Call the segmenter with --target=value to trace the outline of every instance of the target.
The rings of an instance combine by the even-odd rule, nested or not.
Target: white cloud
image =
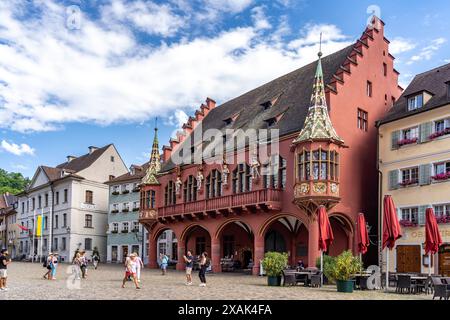
[[[1,144],[1,148],[8,152],[13,154],[19,156],[26,154],[30,155],[34,155],[35,150],[28,145],[26,144],[16,144],[12,142],[10,143],[5,140],[2,140]]]
[[[253,0],[204,0],[205,6],[211,8],[221,11],[234,13],[238,13],[244,10],[252,4]]]
[[[447,41],[446,39],[441,37],[442,38],[433,39],[429,45],[421,49],[419,53],[411,57],[410,61],[407,62],[407,64],[412,64],[415,62],[423,60],[431,60],[435,52],[439,50],[443,44]]]
[[[112,3],[103,7],[102,14],[103,21],[107,24],[113,24],[119,22],[128,22],[133,24],[140,30],[149,34],[165,36],[173,36],[180,28],[184,26],[185,22],[183,17],[174,13],[172,7],[167,4],[157,4],[151,1],[144,1],[138,0],[125,2],[124,0],[112,0]]]
[[[409,51],[415,48],[416,44],[411,41],[410,40],[399,37],[397,37],[390,42],[389,49],[390,53],[394,55]]]
[[[324,32],[323,50],[326,55],[351,44],[348,38],[335,25],[309,25],[289,44],[261,35],[256,26],[237,27],[208,38],[204,36],[152,47],[144,46],[135,39],[128,23],[119,23],[112,29],[105,25],[103,20],[95,22],[83,16],[80,30],[65,29],[65,8],[50,1],[43,3],[42,13],[26,20],[16,16],[16,11],[22,8],[14,4],[0,1],[0,38],[4,40],[0,47],[0,116],[0,127],[22,132],[57,130],[66,123],[81,122],[105,125],[127,121],[140,123],[157,115],[161,117],[182,116],[177,110],[196,110],[207,95],[220,103],[315,60],[317,56],[319,30]],[[174,120],[174,126],[181,122]]]
[[[269,29],[272,27],[266,16],[264,12],[264,7],[262,6],[257,6],[259,7],[255,7],[251,10],[252,14],[252,19],[256,30],[260,30]]]

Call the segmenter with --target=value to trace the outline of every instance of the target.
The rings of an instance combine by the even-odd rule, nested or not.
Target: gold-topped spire
[[[320,36],[320,48],[318,54],[318,59],[310,105],[306,119],[303,128],[297,138],[292,142],[295,144],[305,141],[316,140],[333,140],[339,143],[343,143],[343,140],[338,136],[333,127],[328,112],[323,77],[321,44],[322,38],[322,33]]]
[[[161,163],[160,156],[158,139],[157,132],[158,131],[157,124],[157,118],[155,118],[155,127],[154,132],[155,130],[150,160],[149,165],[147,169],[146,173],[143,179],[142,180],[142,184],[151,185],[157,185],[160,183],[159,182],[156,176],[159,171],[160,171],[161,167]]]

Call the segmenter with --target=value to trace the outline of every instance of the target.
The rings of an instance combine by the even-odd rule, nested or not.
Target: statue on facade
[[[201,190],[202,182],[204,180],[203,171],[202,167],[200,167],[197,173],[196,181],[197,183],[197,189],[200,190]]]
[[[260,177],[260,174],[259,169],[261,164],[260,163],[257,156],[256,147],[253,153],[250,165],[252,179],[256,179]]]
[[[228,167],[227,163],[224,162],[222,166],[222,183],[225,187],[228,183],[228,177],[230,173],[230,171]]]
[[[177,195],[179,195],[181,190],[182,185],[182,181],[180,177],[181,176],[178,176],[175,183],[175,190]]]

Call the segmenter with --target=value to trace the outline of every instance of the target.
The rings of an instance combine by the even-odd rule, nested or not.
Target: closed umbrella
[[[324,206],[320,206],[318,209],[318,215],[319,237],[319,249],[321,252],[321,286],[323,283],[323,252],[328,250],[329,246],[333,243],[334,237],[331,226],[328,216],[327,212]]]
[[[431,275],[431,263],[432,255],[436,254],[443,242],[440,234],[438,226],[433,208],[427,208],[426,213],[426,220],[425,231],[426,235],[425,246],[425,253],[429,255],[429,275]]]
[[[363,213],[359,213],[357,221],[358,230],[357,228],[358,234],[358,249],[360,256],[361,264],[362,266],[362,255],[367,253],[369,244],[370,244],[367,227],[366,228],[366,223],[365,218]]]
[[[395,243],[398,239],[402,237],[400,224],[399,223],[396,209],[392,198],[389,194],[384,197],[383,223],[383,227],[382,236],[383,241],[382,249],[385,249],[387,247],[390,251],[395,247]],[[388,290],[389,284],[389,251],[387,251],[386,258],[386,290]]]

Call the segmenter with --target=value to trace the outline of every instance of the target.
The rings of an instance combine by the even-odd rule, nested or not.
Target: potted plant
[[[281,286],[281,280],[282,272],[285,268],[287,264],[288,258],[287,254],[285,253],[271,252],[267,252],[264,257],[262,264],[265,272],[268,277],[268,286]]]
[[[334,264],[334,257],[324,254],[323,257],[323,268],[324,270],[328,268],[333,262]],[[323,283],[325,284],[329,284],[330,282],[324,271],[323,278]],[[316,266],[320,271],[320,258],[319,256],[316,260]]]
[[[324,272],[328,278],[336,282],[337,286],[337,291],[340,292],[350,293],[353,292],[353,281],[350,280],[352,275],[356,274],[360,272],[362,268],[361,262],[359,258],[354,256],[351,251],[345,251],[338,256],[334,258],[333,261],[328,263],[326,267],[324,267]]]

